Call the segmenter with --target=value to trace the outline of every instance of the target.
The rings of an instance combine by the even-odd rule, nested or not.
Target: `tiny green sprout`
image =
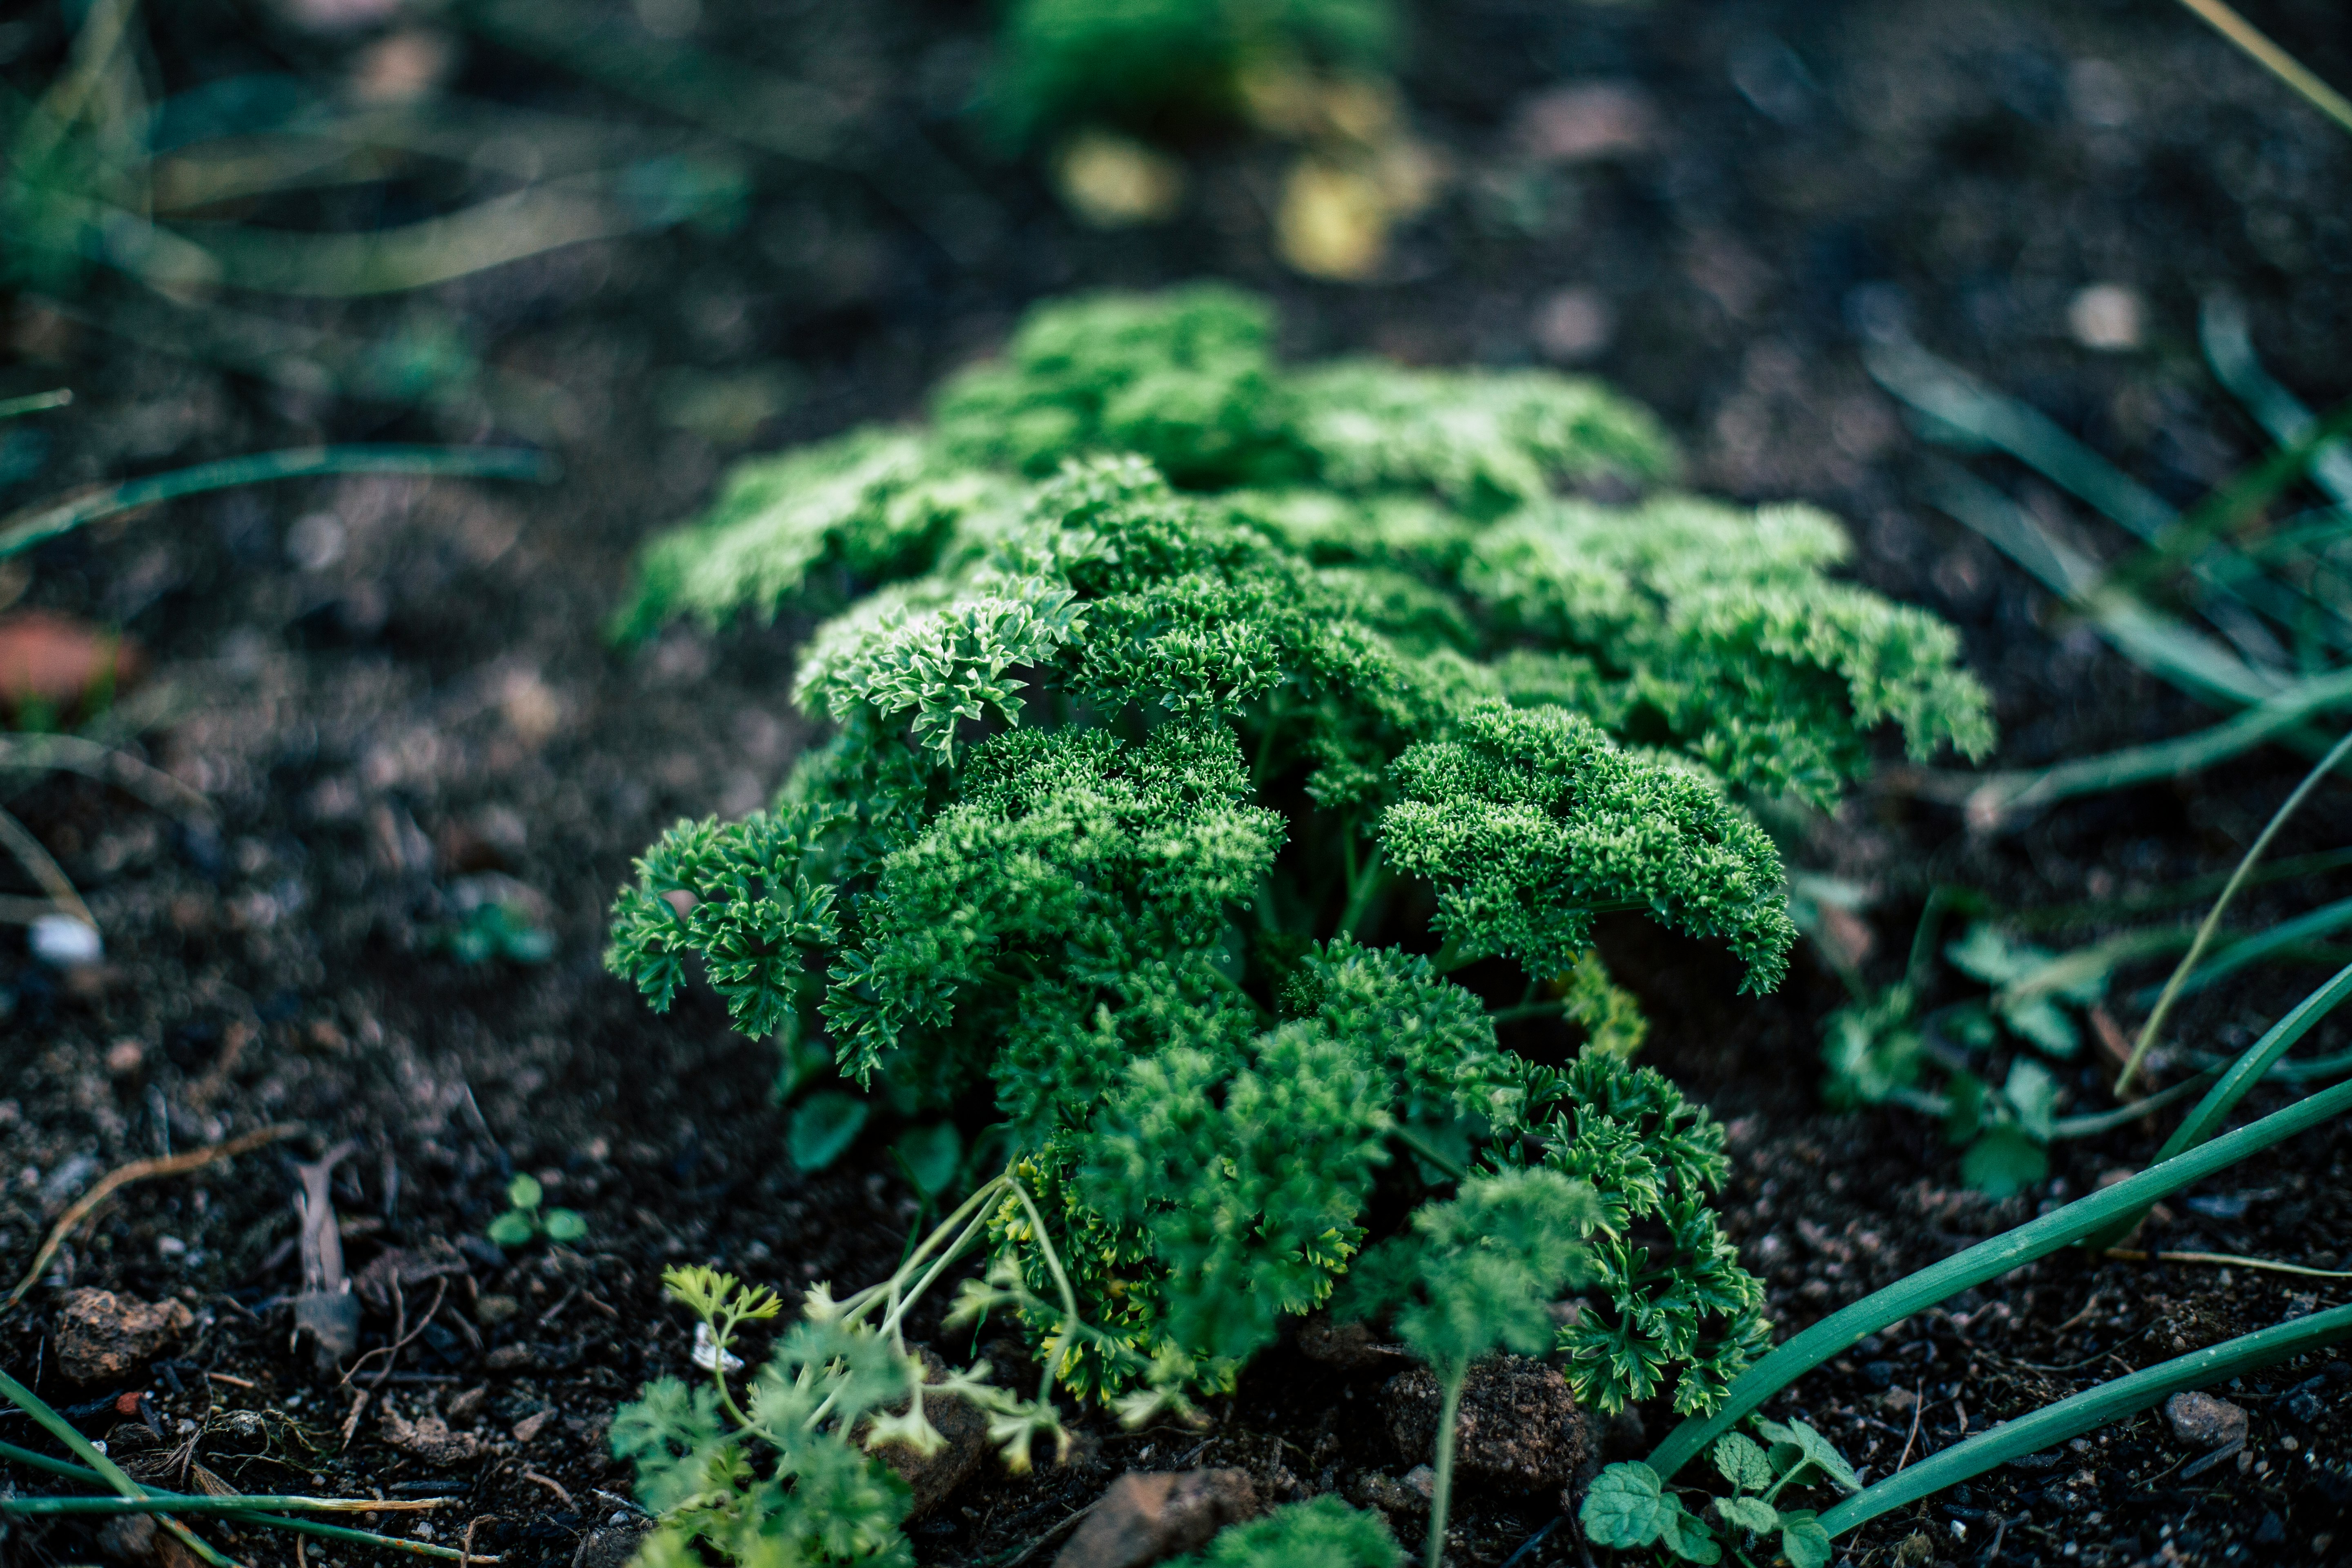
[[[465,913],[458,921],[434,932],[431,944],[452,956],[469,968],[497,960],[521,966],[535,966],[549,962],[555,951],[554,934],[532,923],[527,912],[518,906],[501,902],[483,902]]]
[[[488,1239],[502,1247],[521,1247],[539,1236],[557,1244],[573,1244],[585,1237],[588,1227],[585,1217],[576,1211],[566,1207],[541,1208],[544,1194],[541,1182],[527,1173],[517,1173],[507,1187],[508,1210],[495,1217],[486,1230]]]

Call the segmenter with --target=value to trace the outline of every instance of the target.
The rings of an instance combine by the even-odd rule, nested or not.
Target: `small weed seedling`
[[[589,1230],[585,1217],[574,1210],[562,1206],[542,1208],[544,1194],[541,1184],[530,1174],[519,1173],[510,1181],[506,1191],[509,1207],[492,1220],[487,1230],[488,1239],[502,1247],[521,1247],[541,1237],[556,1244],[572,1244],[583,1238]]]
[[[1594,1480],[1580,1516],[1588,1540],[1594,1545],[1621,1550],[1657,1546],[1663,1554],[1700,1564],[1718,1563],[1727,1543],[1734,1560],[1751,1568],[1783,1557],[1792,1568],[1825,1568],[1832,1546],[1816,1510],[1780,1508],[1780,1498],[1786,1489],[1832,1488],[1843,1494],[1861,1490],[1860,1479],[1830,1442],[1802,1420],[1780,1423],[1759,1417],[1751,1423],[1762,1442],[1738,1432],[1718,1437],[1711,1452],[1715,1467],[1732,1491],[1706,1498],[1694,1511],[1648,1463],[1612,1463]]]

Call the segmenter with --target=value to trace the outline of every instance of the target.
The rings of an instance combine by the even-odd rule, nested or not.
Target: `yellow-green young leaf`
[[[1685,1561],[1702,1564],[1712,1564],[1721,1560],[1722,1549],[1702,1521],[1684,1508],[1677,1499],[1669,1494],[1664,1499],[1665,1511],[1661,1536],[1662,1542],[1677,1556]]]
[[[509,1184],[507,1194],[510,1205],[518,1209],[534,1209],[541,1203],[543,1195],[541,1185],[536,1179],[526,1173],[518,1173]]]
[[[1759,1532],[1770,1531],[1780,1522],[1780,1516],[1774,1508],[1759,1498],[1742,1496],[1716,1500],[1715,1506],[1727,1525],[1747,1531]]]
[[[1831,1441],[1801,1418],[1781,1423],[1760,1417],[1755,1423],[1757,1431],[1772,1445],[1771,1461],[1776,1471],[1794,1478],[1792,1485],[1818,1484],[1813,1478],[1798,1472],[1809,1469],[1843,1491],[1853,1492],[1861,1489],[1860,1479]]]
[[[487,1228],[488,1239],[501,1247],[520,1247],[530,1242],[536,1232],[531,1218],[526,1211],[510,1210],[494,1217]]]
[[[542,1217],[542,1224],[546,1236],[552,1241],[563,1244],[577,1242],[586,1236],[588,1228],[586,1218],[576,1211],[564,1207],[548,1209]]]

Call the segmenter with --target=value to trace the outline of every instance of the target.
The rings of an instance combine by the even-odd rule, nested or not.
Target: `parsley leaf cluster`
[[[1212,287],[1055,304],[1032,315],[1003,358],[951,380],[924,430],[866,431],[740,469],[709,518],[651,543],[620,629],[831,609],[798,658],[796,700],[835,731],[803,757],[771,808],[733,824],[681,822],[647,852],[616,906],[609,964],[667,1009],[698,965],[747,1036],[825,1038],[844,1071],[907,1106],[945,1110],[984,1091],[1010,1133],[1022,1192],[988,1220],[999,1267],[1041,1300],[1053,1258],[1090,1333],[1031,1324],[1066,1385],[1137,1411],[1221,1386],[1293,1316],[1324,1304],[1369,1244],[1374,1208],[1442,1215],[1455,1185],[1546,1173],[1546,1213],[1573,1217],[1575,1256],[1545,1254],[1528,1279],[1591,1275],[1597,1300],[1558,1340],[1581,1395],[1611,1410],[1671,1385],[1680,1408],[1708,1409],[1764,1335],[1759,1302],[1706,1205],[1725,1173],[1720,1131],[1661,1077],[1625,1063],[1643,1029],[1593,950],[1597,919],[1629,910],[1737,956],[1753,990],[1777,983],[1792,941],[1778,852],[1740,805],[1750,795],[1829,799],[1867,764],[1870,731],[1891,723],[1915,752],[1990,743],[1984,693],[1958,668],[1948,628],[1827,575],[1843,548],[1833,523],[1804,510],[1739,510],[1667,493],[1613,507],[1558,493],[1585,481],[1657,482],[1674,458],[1652,417],[1596,384],[1550,375],[1280,364],[1262,303]],[[1439,1275],[1495,1266],[1435,1247]]]

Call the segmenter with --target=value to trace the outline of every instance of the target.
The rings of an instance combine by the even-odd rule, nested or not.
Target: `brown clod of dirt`
[[[80,1289],[68,1292],[60,1302],[52,1326],[52,1343],[65,1376],[84,1384],[118,1379],[156,1354],[193,1325],[193,1315],[184,1304],[169,1299],[152,1304],[97,1289]]]
[[[1182,1472],[1128,1473],[1115,1481],[1055,1560],[1054,1568],[1136,1568],[1202,1547],[1225,1525],[1253,1517],[1259,1510],[1255,1488],[1246,1473],[1233,1469],[1203,1469]]]
[[[2173,1394],[2163,1405],[2164,1414],[2177,1437],[2194,1447],[2209,1450],[2243,1442],[2248,1429],[2248,1414],[2242,1407],[2204,1393],[2190,1391]]]
[[[1378,1342],[1370,1326],[1362,1321],[1339,1322],[1327,1311],[1317,1311],[1300,1320],[1296,1331],[1296,1342],[1300,1352],[1313,1360],[1338,1367],[1353,1369],[1394,1363],[1403,1357],[1402,1347]]]
[[[79,619],[45,610],[24,610],[0,618],[0,702],[14,711],[29,704],[56,712],[79,707],[86,700],[122,689],[134,680],[144,662],[135,645]]]
[[[411,1422],[388,1406],[383,1410],[382,1425],[386,1442],[402,1453],[435,1465],[448,1466],[475,1461],[489,1451],[489,1446],[471,1434],[454,1432],[439,1415],[429,1415]]]
[[[108,1520],[96,1532],[100,1551],[110,1560],[131,1568],[195,1568],[195,1558],[181,1542],[147,1515],[125,1515]]]
[[[1573,1475],[1591,1446],[1587,1420],[1559,1372],[1519,1355],[1504,1355],[1486,1360],[1470,1369],[1456,1421],[1456,1461],[1463,1470],[1497,1484],[1532,1490],[1559,1488]],[[1391,1434],[1403,1458],[1419,1462],[1432,1459],[1442,1398],[1438,1382],[1427,1368],[1416,1367],[1390,1379],[1383,1391]]]
[[[582,1537],[571,1568],[625,1568],[637,1551],[651,1526],[650,1521],[632,1520],[620,1524],[604,1526],[589,1531]]]
[[[909,1518],[919,1518],[934,1509],[977,1468],[989,1449],[987,1416],[961,1397],[927,1396],[924,1414],[945,1440],[945,1445],[926,1458],[899,1444],[886,1444],[873,1450],[913,1489]],[[924,1364],[926,1384],[942,1383],[950,1373],[945,1362],[926,1347],[917,1351]]]

